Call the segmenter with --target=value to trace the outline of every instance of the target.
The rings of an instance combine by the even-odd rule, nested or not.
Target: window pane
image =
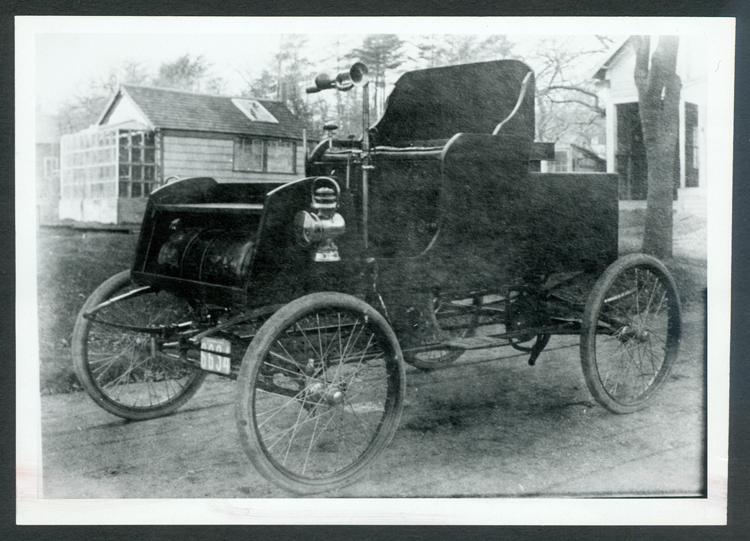
[[[155,161],[155,149],[153,148],[147,148],[145,149],[144,150],[144,156],[143,161],[146,163],[154,163]]]
[[[143,175],[144,180],[151,181],[155,180],[155,166],[145,166],[143,167],[144,177]]]
[[[263,171],[263,141],[256,139],[252,140],[248,139],[240,139],[235,141],[234,166],[234,170],[245,171]]]
[[[144,183],[143,186],[143,195],[144,197],[149,195],[151,190],[151,184],[147,183]]]
[[[133,182],[135,183],[132,183],[132,188],[131,197],[141,197],[142,191],[142,184],[137,182]]]
[[[566,151],[555,151],[555,159],[553,167],[553,172],[567,172],[568,168],[568,155]]]
[[[283,141],[267,141],[267,172],[275,172],[294,173],[294,143]]]
[[[145,134],[145,145],[150,146],[154,146],[155,143],[154,132],[149,132]]]
[[[137,165],[133,165],[132,168],[132,179],[135,180],[142,180],[143,178],[142,169],[143,171],[143,166]]]
[[[130,177],[130,166],[125,164],[121,164],[119,167],[119,178],[122,180],[128,180]]]
[[[131,161],[134,163],[139,163],[143,160],[141,160],[142,154],[142,149],[135,147],[131,149]]]
[[[129,182],[122,182],[122,180],[119,184],[119,197],[121,198],[125,198],[129,197]]]
[[[142,146],[144,137],[143,138],[143,133],[133,133],[132,136],[132,145],[135,146]]]

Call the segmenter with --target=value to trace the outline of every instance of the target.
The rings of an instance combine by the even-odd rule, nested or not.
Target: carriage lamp
[[[345,222],[343,217],[337,213],[340,191],[338,184],[333,179],[326,177],[319,177],[312,183],[312,202],[310,211],[304,210],[297,213],[294,220],[295,235],[299,246],[316,246],[316,250],[313,256],[315,262],[331,262],[340,261],[338,249],[333,240],[345,232]]]

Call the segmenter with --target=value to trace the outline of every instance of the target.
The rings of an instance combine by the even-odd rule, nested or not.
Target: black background
[[[746,285],[750,276],[750,147],[750,91],[750,3],[746,0],[723,1],[657,0],[398,0],[361,1],[355,0],[269,0],[208,2],[196,0],[133,0],[126,2],[79,0],[16,1],[6,0],[0,6],[0,185],[0,349],[4,354],[0,356],[0,462],[3,474],[0,478],[0,537],[6,539],[53,540],[81,539],[178,540],[205,539],[321,540],[420,539],[450,540],[501,539],[590,540],[612,539],[735,540],[750,539],[750,390],[750,289]],[[14,235],[14,91],[14,46],[13,16],[20,15],[234,16],[309,16],[312,27],[320,24],[314,16],[581,16],[736,17],[734,172],[733,203],[732,328],[729,447],[728,526],[695,527],[435,527],[272,526],[204,527],[159,526],[155,527],[47,527],[15,526],[15,363],[34,361],[15,358],[15,252],[25,248],[15,246]],[[333,33],[346,31],[341,28],[330,28]]]

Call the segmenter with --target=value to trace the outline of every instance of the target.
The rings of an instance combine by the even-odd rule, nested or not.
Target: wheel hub
[[[322,382],[315,382],[307,388],[306,393],[305,401],[313,405],[317,405],[325,403],[331,406],[336,406],[342,404],[345,398],[345,394],[343,388],[337,384],[333,384],[327,385]]]
[[[628,325],[624,326],[619,335],[620,342],[624,342],[634,340],[640,343],[644,343],[650,340],[650,331],[646,328],[638,328]]]

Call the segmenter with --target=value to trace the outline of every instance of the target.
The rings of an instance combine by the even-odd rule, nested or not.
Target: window
[[[234,145],[234,171],[282,173],[296,173],[296,143],[282,140],[270,140],[243,138],[237,138]]]
[[[258,101],[254,100],[237,98],[233,98],[232,101],[236,107],[240,109],[251,121],[258,122],[278,123],[278,120],[262,105]]]
[[[61,140],[61,156],[60,167],[62,186],[61,194],[64,199],[73,198],[105,198],[115,196],[117,185],[117,131],[110,129],[95,132],[87,131],[63,136]]]
[[[44,160],[44,178],[50,178],[56,175],[59,171],[59,161],[57,157],[45,157]]]
[[[264,170],[263,165],[263,141],[258,139],[240,139],[235,141],[234,162],[234,169],[238,171],[254,171],[261,172]]]
[[[120,198],[135,198],[148,197],[155,181],[156,165],[155,140],[153,132],[121,131],[119,135],[119,162],[118,177],[119,185],[118,194]]]
[[[281,173],[295,173],[294,160],[295,156],[294,147],[294,142],[278,141],[266,141],[267,159],[267,171]]]
[[[156,163],[155,140],[153,132],[131,130],[118,130],[114,128],[94,132],[88,131],[63,136],[61,140],[61,154],[62,198],[113,198],[148,197],[156,180]]]
[[[555,151],[555,159],[553,163],[552,172],[568,172],[568,152],[564,150],[562,151]]]

